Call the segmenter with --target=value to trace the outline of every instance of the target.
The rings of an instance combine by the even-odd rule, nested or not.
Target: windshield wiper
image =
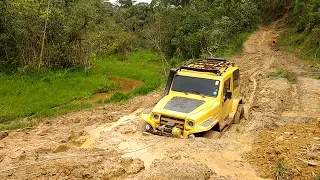
[[[191,92],[199,95],[203,97],[201,98],[205,98],[205,95],[197,91],[191,91]]]

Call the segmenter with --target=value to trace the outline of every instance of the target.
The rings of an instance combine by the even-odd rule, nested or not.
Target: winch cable
[[[124,153],[127,154],[128,154],[140,151],[144,150],[148,148],[157,144],[158,143],[159,143],[165,139],[163,138],[161,138],[161,139],[157,141],[154,143],[148,145],[142,148],[130,151]]]
[[[144,151],[143,153],[138,156],[139,159],[142,155],[143,155],[147,153],[147,151]],[[159,143],[162,142],[163,138],[160,142],[159,140]]]

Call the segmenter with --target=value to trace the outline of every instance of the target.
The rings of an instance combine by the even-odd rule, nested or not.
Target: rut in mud
[[[241,71],[241,77],[242,93],[245,99],[245,117],[240,124],[232,125],[223,135],[221,139],[213,140],[203,138],[185,139],[172,138],[149,135],[143,136],[136,132],[139,121],[138,115],[143,109],[153,105],[161,98],[161,93],[157,92],[141,97],[137,97],[127,102],[115,104],[110,104],[100,107],[66,115],[42,124],[35,128],[10,132],[8,137],[0,140],[0,164],[1,168],[0,179],[7,179],[48,178],[53,179],[71,178],[116,179],[251,179],[273,178],[273,166],[283,156],[293,157],[301,139],[305,142],[308,150],[310,144],[320,144],[316,137],[320,136],[318,127],[313,125],[319,117],[320,111],[320,80],[299,76],[296,84],[291,84],[285,79],[270,80],[266,78],[266,73],[275,71],[279,67],[290,70],[296,73],[305,72],[303,62],[289,53],[279,51],[272,46],[272,41],[279,36],[279,21],[268,27],[260,28],[256,33],[252,35],[244,45],[244,52],[232,58],[239,64]],[[318,166],[311,166],[293,167],[293,173],[295,177],[312,178],[312,173],[320,172],[320,161]],[[307,125],[311,133],[307,137],[301,129]],[[292,123],[300,123],[297,131],[290,130]],[[299,139],[291,152],[287,153],[295,139]],[[287,137],[285,131],[300,134]],[[273,144],[278,137],[277,133],[285,137]],[[272,149],[284,144],[285,148]],[[319,153],[318,149],[313,149],[314,154]],[[300,159],[307,159],[302,153]]]

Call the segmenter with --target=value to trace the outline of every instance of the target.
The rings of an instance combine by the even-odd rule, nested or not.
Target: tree
[[[52,1],[48,10],[48,2],[51,0],[39,1],[7,0],[5,1],[0,1],[0,53],[0,70],[14,68],[18,67],[35,68],[39,66],[39,59],[42,59],[41,63],[41,67],[64,67],[87,66],[89,57],[93,50],[93,39],[91,35],[96,31],[100,31],[100,25],[108,21],[108,4],[104,4],[99,0],[57,1]]]
[[[50,0],[36,1],[14,0],[0,0],[0,70],[20,67],[27,68],[38,68],[40,59],[42,68],[58,67],[69,68],[90,66],[90,56],[119,54],[124,55],[131,52],[135,49],[141,48],[156,51],[161,55],[162,60],[171,58],[182,59],[197,58],[203,55],[213,53],[221,49],[229,39],[249,30],[257,24],[259,19],[257,7],[249,0],[153,0],[151,4],[143,3],[134,4],[134,0],[118,0],[119,6],[115,6],[107,1],[95,0],[68,0],[54,1]],[[312,25],[318,23],[319,19],[317,10],[320,3],[314,3],[312,14],[304,15]]]
[[[117,0],[117,4],[118,3],[120,7],[127,8],[131,7],[136,1],[134,0]]]
[[[188,5],[192,0],[171,0],[171,5],[175,6],[176,7],[184,7]]]

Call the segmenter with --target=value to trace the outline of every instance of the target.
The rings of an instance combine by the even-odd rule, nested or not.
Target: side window
[[[238,68],[235,72],[234,70],[233,77],[233,90],[235,90],[238,86],[239,88],[240,81],[240,77],[239,70]]]
[[[223,97],[224,95],[224,103],[227,99],[226,96],[227,90],[230,90],[230,78],[224,82]]]
[[[225,97],[227,90],[230,90],[230,78],[224,82],[224,88],[223,91]]]

